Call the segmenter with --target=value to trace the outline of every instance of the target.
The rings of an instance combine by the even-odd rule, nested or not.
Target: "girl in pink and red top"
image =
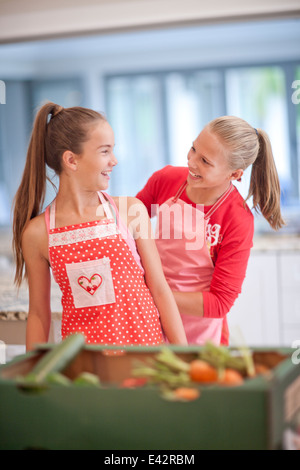
[[[103,191],[108,187],[110,174],[117,162],[114,153],[114,134],[109,124],[102,115],[94,111],[78,107],[65,109],[50,102],[43,106],[37,114],[28,151],[26,164],[22,180],[15,199],[13,233],[13,243],[16,261],[16,285],[20,284],[24,276],[23,269],[25,265],[29,288],[29,309],[26,340],[28,351],[36,343],[47,342],[51,320],[50,299],[50,267],[62,293],[62,339],[73,333],[82,333],[88,343],[110,345],[160,345],[166,337],[170,343],[187,344],[186,336],[176,303],[164,276],[160,260],[151,231],[151,223],[143,203],[134,198],[112,198]],[[45,194],[47,165],[59,176],[59,188],[55,199],[45,212],[40,213]]]
[[[245,169],[252,164],[251,180],[248,198],[252,197],[254,209],[261,212],[273,229],[277,230],[284,224],[280,209],[280,187],[271,147],[267,134],[263,131],[254,129],[245,121],[237,117],[223,116],[210,122],[195,140],[188,154],[188,167],[177,167],[167,166],[152,175],[145,186],[137,195],[147,208],[150,216],[157,215],[156,241],[166,278],[172,290],[181,314],[189,344],[202,344],[209,340],[226,345],[230,344],[227,321],[227,315],[239,294],[244,280],[254,232],[253,214],[232,182],[241,178]]]

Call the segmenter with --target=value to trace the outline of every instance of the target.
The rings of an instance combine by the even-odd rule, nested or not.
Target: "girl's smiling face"
[[[228,186],[229,181],[231,180],[233,171],[229,167],[226,148],[222,145],[215,135],[208,131],[205,127],[200,134],[195,140],[188,154],[188,164],[189,172],[187,180],[190,188],[213,189],[221,191]]]
[[[107,121],[99,121],[99,123],[92,127],[89,131],[89,136],[87,141],[83,143],[81,154],[77,157],[77,175],[80,179],[83,188],[89,189],[102,190],[107,189],[110,178],[110,174],[113,168],[117,164],[117,160],[114,154],[114,149],[115,143],[113,130]]]

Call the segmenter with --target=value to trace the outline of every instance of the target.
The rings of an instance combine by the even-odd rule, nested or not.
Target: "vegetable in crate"
[[[83,372],[72,382],[76,385],[83,386],[87,386],[100,387],[101,383],[99,378],[97,375],[87,372]]]
[[[213,383],[217,382],[218,378],[218,372],[216,368],[212,366],[207,362],[201,359],[196,359],[192,361],[191,360],[189,372],[191,380],[195,382],[204,383]]]
[[[58,377],[53,375],[61,372],[73,361],[85,344],[85,339],[83,335],[77,334],[72,334],[44,355],[38,362],[28,375],[19,380],[20,385],[29,387],[40,386],[46,383],[49,376],[53,378]]]
[[[183,360],[167,347],[162,348],[160,352],[151,360],[144,364],[140,364],[134,371],[134,376],[146,378],[149,384],[155,384],[160,386],[164,397],[170,399],[183,398],[183,395],[194,397],[199,396],[195,384],[202,385],[236,386],[241,385],[244,381],[243,374],[247,376],[253,375],[253,366],[251,352],[244,350],[238,356],[233,354],[229,349],[222,346],[216,346],[211,343],[207,343],[200,351],[198,356],[189,362]]]

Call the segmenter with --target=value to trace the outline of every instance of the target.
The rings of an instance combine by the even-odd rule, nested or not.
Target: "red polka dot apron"
[[[106,194],[99,192],[99,197],[106,215],[105,219],[57,228],[55,226],[55,200],[46,210],[46,221],[49,237],[49,258],[54,278],[62,291],[62,324],[61,329],[62,339],[75,332],[83,333],[88,343],[120,345],[151,345],[163,343],[163,335],[158,311],[144,279],[144,272],[137,253],[134,240],[121,220],[113,199]],[[115,213],[118,220],[114,220],[111,208]]]

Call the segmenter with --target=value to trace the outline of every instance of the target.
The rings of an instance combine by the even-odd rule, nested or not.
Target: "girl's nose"
[[[111,165],[114,166],[118,164],[118,161],[114,154],[113,153],[111,160]]]
[[[188,163],[191,164],[192,164],[194,155],[191,149],[188,153],[187,158]]]

